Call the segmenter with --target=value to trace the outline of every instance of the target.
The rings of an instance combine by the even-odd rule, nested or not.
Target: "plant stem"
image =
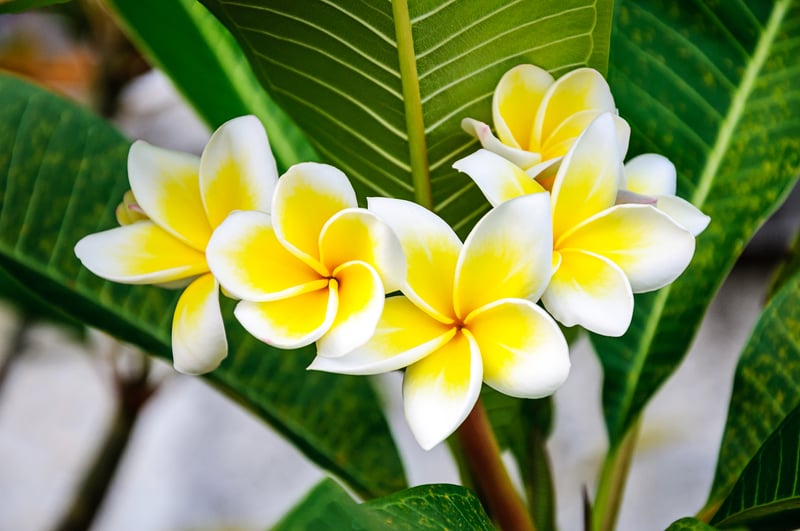
[[[611,531],[615,527],[619,509],[624,495],[624,491],[632,458],[641,427],[641,416],[629,430],[621,442],[616,448],[609,451],[604,462],[599,481],[594,505],[592,511],[592,531]]]
[[[472,411],[457,432],[462,451],[481,498],[489,514],[503,531],[535,531],[534,524],[522,500],[513,485],[504,464],[501,459],[499,446],[494,436],[485,409],[479,399]]]

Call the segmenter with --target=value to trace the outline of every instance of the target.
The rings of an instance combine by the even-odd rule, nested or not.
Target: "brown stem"
[[[513,485],[503,462],[500,457],[500,450],[491,428],[487,414],[480,399],[457,432],[460,444],[466,461],[472,473],[478,493],[490,515],[503,531],[535,531],[535,526],[522,500]]]

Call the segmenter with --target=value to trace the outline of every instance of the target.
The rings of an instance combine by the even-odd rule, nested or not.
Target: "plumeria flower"
[[[405,261],[400,243],[387,225],[366,209],[358,208],[355,192],[344,174],[332,166],[314,163],[304,163],[293,166],[277,181],[270,215],[263,212],[245,211],[232,213],[215,231],[207,250],[211,270],[227,293],[241,300],[236,307],[235,315],[245,329],[261,341],[282,348],[297,348],[316,342],[319,356],[340,356],[362,345],[371,337],[384,306],[385,293],[397,290],[405,275]]]
[[[344,374],[376,374],[406,367],[403,385],[405,417],[422,448],[430,449],[450,435],[468,415],[478,398],[482,381],[501,392],[518,397],[533,398],[551,395],[566,379],[570,364],[567,344],[557,324],[536,304],[551,275],[552,236],[548,193],[538,193],[511,200],[490,211],[477,224],[463,244],[445,221],[419,205],[399,199],[371,198],[368,207],[391,226],[399,238],[409,264],[402,296],[388,297],[374,336],[365,345],[340,358],[318,356],[309,368]]]
[[[225,123],[212,136],[200,157],[159,148],[139,140],[131,146],[128,158],[128,171],[131,191],[126,194],[116,213],[122,226],[84,237],[75,246],[75,254],[89,270],[105,279],[128,284],[154,284],[166,287],[185,287],[175,309],[172,326],[173,363],[178,371],[190,374],[200,374],[214,370],[227,355],[227,343],[219,303],[218,284],[209,271],[205,251],[213,230],[234,209],[269,210],[278,171],[263,127],[256,117],[244,116]]]
[[[615,104],[608,85],[600,73],[593,69],[585,68],[576,69],[556,80],[546,71],[529,63],[514,67],[503,75],[495,90],[492,105],[493,122],[497,133],[496,138],[487,124],[467,117],[462,122],[462,129],[479,139],[483,147],[504,157],[535,177],[560,161],[576,139],[595,118],[605,112],[612,112],[621,159],[627,150],[630,129],[626,122],[617,116]]]
[[[650,153],[637,156],[627,162],[624,167],[626,190],[621,190],[617,199],[617,203],[644,203],[651,202],[661,211],[666,213],[695,236],[703,232],[710,222],[710,217],[704,214],[692,204],[676,195],[677,172],[674,164],[665,157],[657,154]]]
[[[671,217],[651,204],[615,204],[619,190],[625,186],[623,170],[615,133],[616,125],[614,117],[607,113],[595,119],[567,152],[555,176],[551,194],[554,274],[541,299],[545,307],[558,321],[567,326],[580,325],[591,331],[608,336],[620,336],[626,331],[632,318],[634,293],[656,290],[674,281],[688,265],[694,253],[695,241],[693,235]],[[485,150],[479,151],[453,164],[455,168],[466,173],[473,179],[494,206],[530,191],[530,176],[500,156]],[[539,227],[538,221],[526,221],[525,227]]]

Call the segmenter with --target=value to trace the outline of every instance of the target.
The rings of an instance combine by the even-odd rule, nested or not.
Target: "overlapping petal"
[[[554,78],[548,72],[536,66],[528,64],[523,64],[515,67],[506,72],[499,81],[494,93],[492,107],[494,124],[500,140],[504,143],[513,147],[534,151],[539,149],[531,149],[531,137],[537,110],[548,89],[554,84]]]
[[[695,240],[692,234],[679,225],[668,215],[649,205],[628,204],[615,206],[589,219],[560,240],[560,249],[581,249],[606,257],[622,269],[629,281],[634,293],[652,291],[673,282],[687,267],[694,253]]]
[[[220,309],[218,284],[211,274],[205,274],[193,281],[184,291],[178,301],[172,324],[172,339],[173,363],[176,370],[188,374],[202,374],[214,370],[227,355],[228,351],[224,324]]]
[[[255,211],[239,211],[230,215],[213,233],[206,252],[209,267],[225,290],[236,298],[259,302],[280,299],[325,287],[329,283],[307,264],[285,249],[276,237],[268,214]]]
[[[319,356],[334,357],[344,355],[367,342],[373,334],[384,307],[384,289],[380,277],[372,266],[363,262],[353,261],[341,265],[333,272],[338,284],[338,306],[336,316],[330,327],[317,343],[317,352]]]
[[[554,318],[566,326],[580,325],[590,331],[607,336],[620,336],[626,331],[631,322],[634,300],[630,285],[623,271],[611,261],[599,255],[576,249],[559,251],[561,262],[542,297],[542,301],[545,307]]]
[[[537,151],[530,151],[505,144],[495,137],[488,124],[469,118],[464,118],[461,123],[461,126],[464,131],[478,139],[484,148],[501,156],[526,171],[530,168],[542,162],[542,155]]]
[[[695,236],[697,236],[705,230],[711,221],[710,217],[702,212],[689,202],[677,196],[665,196],[657,196],[657,208],[668,215],[679,224]]]
[[[637,156],[625,163],[624,168],[627,190],[638,194],[654,196],[665,195],[675,195],[676,191],[677,173],[674,164],[664,156],[652,153]]]
[[[312,343],[320,338],[330,327],[337,313],[338,303],[336,280],[331,280],[327,286],[317,290],[275,301],[260,302],[242,301],[237,304],[234,314],[245,329],[256,338],[268,344],[283,348],[298,348]]]
[[[171,151],[153,146],[143,141],[137,141],[131,146],[128,157],[128,168],[129,180],[132,192],[145,214],[153,221],[162,228],[196,249],[204,250],[212,231],[203,206],[198,177],[199,159],[193,155]]]
[[[464,319],[471,312],[493,301],[508,298],[529,298],[537,301],[547,285],[552,273],[552,232],[550,228],[550,215],[549,193],[537,193],[512,199],[501,204],[493,209],[480,220],[466,239],[456,268],[454,302],[456,314]]]
[[[482,355],[484,372],[483,379],[488,385],[508,395],[523,398],[537,398],[550,395],[566,380],[570,367],[570,362],[567,342],[558,326],[549,315],[531,301],[516,299],[505,299],[496,301],[471,314],[465,324],[474,336]]]
[[[166,283],[195,276],[209,271],[204,254],[186,244],[150,221],[140,221],[132,224],[89,235],[81,239],[75,246],[75,253],[85,267],[100,277],[117,282],[132,284]]]
[[[199,177],[203,203],[211,226],[216,228],[233,210],[254,210],[269,212],[274,188],[278,177],[276,163],[270,149],[267,136],[262,124],[255,116],[249,115],[236,118],[225,123],[215,131],[204,150],[200,160]]]
[[[502,156],[485,149],[481,149],[455,162],[453,168],[468,175],[476,184],[486,197],[492,206],[496,206],[515,197],[545,191],[542,186],[517,166]]]
[[[382,221],[372,212],[361,208],[342,210],[331,217],[323,228],[320,237],[320,259],[325,269],[331,272],[340,265],[353,261],[365,262],[375,269],[380,276],[386,293],[398,290],[404,285],[406,274],[406,263],[402,247],[396,235],[387,224]]]
[[[324,275],[330,272],[322,270],[320,261],[319,238],[323,227],[333,215],[342,210],[357,207],[356,195],[345,174],[333,166],[310,162],[293,165],[279,180],[274,193],[272,208],[272,220],[277,237],[289,250],[310,263],[319,264],[320,273]]]
[[[416,304],[434,318],[446,323],[452,323],[455,318],[453,307],[453,290],[456,265],[462,244],[458,237],[446,222],[428,210],[414,203],[404,200],[385,198],[368,198],[369,209],[393,229],[399,240],[406,257],[407,269],[406,283],[403,292]]]
[[[377,374],[403,368],[415,362],[449,342],[456,333],[456,328],[433,319],[404,296],[386,298],[383,311],[374,334],[367,343],[344,356],[336,358],[317,357],[308,369],[312,369],[345,374]]]
[[[477,344],[468,331],[462,331],[442,347],[407,368],[403,383],[404,412],[411,430],[417,440],[424,449],[428,450],[448,437],[466,418],[478,399],[482,381],[482,363]]]
[[[622,165],[617,146],[614,120],[611,114],[606,113],[595,119],[574,144],[563,160],[554,181],[552,192],[553,218],[553,232],[557,247],[559,238],[566,232],[586,219],[614,205],[622,173]]]

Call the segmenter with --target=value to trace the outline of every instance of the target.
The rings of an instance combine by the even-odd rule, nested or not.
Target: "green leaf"
[[[64,3],[71,0],[0,0],[0,14],[15,13],[37,8],[46,7],[53,4]]]
[[[0,76],[0,171],[0,266],[45,300],[81,320],[169,360],[171,354],[169,330],[177,293],[152,287],[133,287],[103,281],[81,267],[72,250],[79,237],[115,226],[114,209],[127,188],[126,165],[129,142],[105,122],[47,92],[11,77]],[[238,326],[229,326],[230,356],[209,378],[216,386],[269,423],[316,462],[332,471],[365,497],[392,492],[404,486],[402,466],[377,399],[367,379],[305,371],[313,356],[312,350],[278,351],[254,340]]]
[[[404,1],[313,1],[201,0],[223,21],[240,43],[263,83],[306,133],[323,159],[342,169],[353,180],[360,196],[383,196],[411,199],[438,212],[463,234],[489,206],[471,180],[452,169],[450,164],[477,148],[478,143],[460,129],[460,122],[466,116],[490,122],[492,93],[502,74],[516,64],[532,62],[557,75],[587,64],[605,71],[610,27],[611,1],[579,0],[542,0],[534,2],[424,0],[408,3]]]
[[[768,438],[747,465],[711,522],[721,527],[740,525],[755,529],[797,529],[800,525],[800,408],[795,408]]]
[[[709,525],[694,518],[689,517],[685,517],[671,524],[666,531],[715,531],[714,527]]]
[[[617,446],[658,387],[673,372],[685,354],[709,302],[752,234],[785,198],[797,178],[800,159],[800,69],[796,68],[800,47],[797,30],[800,19],[800,5],[790,0],[766,1],[707,1],[680,5],[669,0],[619,1],[615,13],[610,81],[620,113],[632,125],[630,156],[643,152],[658,152],[672,159],[678,170],[678,192],[712,217],[711,226],[698,238],[694,261],[681,279],[660,291],[636,297],[636,309],[630,330],[621,338],[592,337],[604,369],[603,402],[611,446]]]
[[[359,505],[334,481],[327,479],[319,483],[272,531],[337,531],[345,529],[356,531],[371,531],[377,529],[390,529],[414,531],[440,531],[445,529],[479,531],[490,531],[495,530],[474,493],[460,486],[443,484],[425,485],[405,490]]]
[[[709,498],[708,506],[717,505],[728,492],[747,464],[755,455],[761,445],[778,426],[788,413],[800,405],[800,366],[797,362],[800,357],[800,275],[795,275],[771,301],[760,317],[743,352],[736,370],[730,406],[724,431],[714,480]]]
[[[267,130],[274,155],[280,167],[284,170],[295,163],[317,159],[316,155],[296,125],[266,93],[260,85],[239,46],[222,24],[200,4],[193,0],[107,0],[126,33],[150,61],[168,74],[177,88],[212,129],[235,117],[252,113],[261,120]]]
[[[767,293],[767,300],[771,299],[792,277],[800,271],[800,231],[798,231],[788,250],[785,258],[779,265],[774,274]]]

